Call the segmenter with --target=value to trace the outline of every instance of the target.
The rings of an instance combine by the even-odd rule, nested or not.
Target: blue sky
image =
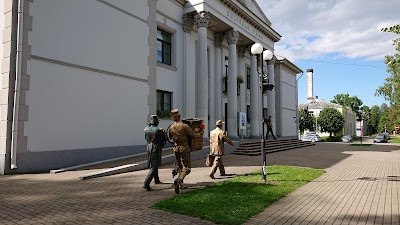
[[[400,0],[394,0],[378,1],[368,0],[256,0],[272,24],[272,28],[282,35],[281,40],[275,44],[275,54],[286,57],[304,71],[304,75],[299,80],[299,103],[305,102],[307,98],[306,85],[306,70],[311,67],[314,71],[314,96],[328,101],[332,100],[334,95],[347,93],[351,96],[356,96],[363,101],[364,105],[371,106],[387,103],[384,98],[375,96],[376,89],[384,83],[384,79],[390,76],[386,71],[384,60],[384,55],[392,55],[396,52],[391,41],[398,36],[393,34],[380,32],[380,28],[400,24],[400,17],[398,11],[400,7]]]

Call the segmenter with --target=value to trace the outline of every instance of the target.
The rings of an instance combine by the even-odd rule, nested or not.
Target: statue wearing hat
[[[171,118],[173,119],[174,123],[169,127],[167,132],[168,138],[173,140],[174,144],[173,150],[175,155],[178,173],[178,178],[176,178],[174,182],[175,191],[178,195],[180,189],[184,189],[183,183],[184,177],[191,172],[191,162],[190,157],[191,147],[189,143],[189,140],[203,135],[204,131],[202,130],[198,133],[194,133],[191,127],[181,121],[181,116],[178,109],[172,109],[171,112]]]
[[[230,140],[226,133],[222,129],[222,125],[225,123],[221,120],[217,120],[219,121],[216,121],[216,128],[210,132],[210,156],[214,156],[214,160],[212,164],[211,170],[209,176],[213,179],[215,179],[214,175],[217,169],[218,167],[219,169],[221,177],[226,175],[224,166],[222,160],[222,155],[224,155],[224,143],[226,142],[233,146],[234,146],[233,142]]]
[[[144,188],[148,191],[154,190],[150,186],[151,181],[154,177],[154,182],[159,185],[161,182],[158,175],[158,169],[162,164],[161,160],[162,156],[162,148],[165,146],[167,139],[165,130],[157,127],[159,123],[158,115],[151,115],[149,126],[144,129],[146,142],[147,142],[147,150],[148,162],[149,172],[145,180],[143,188]]]

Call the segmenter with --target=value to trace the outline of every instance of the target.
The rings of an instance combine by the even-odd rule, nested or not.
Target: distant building
[[[356,135],[356,113],[352,111],[352,109],[348,107],[346,107],[319,99],[318,100],[317,98],[310,101],[308,101],[299,105],[299,110],[308,108],[309,113],[313,115],[317,118],[318,118],[321,111],[326,108],[332,108],[336,109],[344,116],[345,122],[344,126],[341,132],[335,134],[338,136],[345,135],[352,135],[352,136]],[[321,132],[319,127],[318,124],[315,124],[317,133],[321,136],[329,136],[329,133],[323,132]]]
[[[350,135],[354,136],[356,133],[356,113],[349,107],[345,107],[334,103],[328,102],[322,99],[318,99],[317,95],[314,99],[313,92],[313,69],[307,69],[307,102],[298,105],[299,110],[308,108],[309,113],[313,114],[317,118],[322,110],[326,108],[334,108],[341,112],[344,117],[345,121],[344,127],[341,132],[335,134],[338,136],[345,135]],[[318,124],[314,124],[318,134],[322,136],[329,136],[329,133],[321,132]]]

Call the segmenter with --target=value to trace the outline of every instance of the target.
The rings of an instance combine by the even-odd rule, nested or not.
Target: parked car
[[[312,133],[308,133],[304,135],[301,138],[302,141],[320,142],[321,140],[320,136],[318,134]]]
[[[385,139],[390,140],[390,133],[386,132],[385,132],[383,133],[382,134],[387,138]]]
[[[373,140],[374,143],[386,143],[387,141],[387,140],[385,136],[386,135],[379,133],[381,134],[377,134]]]
[[[352,142],[353,140],[352,136],[350,135],[345,135],[341,137],[341,141],[344,143]]]

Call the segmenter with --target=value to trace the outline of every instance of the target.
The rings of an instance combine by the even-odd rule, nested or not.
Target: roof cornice
[[[296,73],[296,74],[303,73],[303,71],[293,63],[289,60],[286,58],[282,58],[284,59],[279,59],[274,62],[279,64],[281,64],[285,66],[291,70],[292,71]]]
[[[187,0],[176,0],[176,2],[177,2],[183,6],[184,6]]]
[[[282,36],[273,29],[266,22],[261,19],[256,15],[246,8],[247,9],[244,9],[236,4],[231,0],[220,0],[221,2],[232,10],[240,16],[250,24],[261,32],[275,42],[278,42]],[[254,18],[258,18],[259,21],[258,21]]]

